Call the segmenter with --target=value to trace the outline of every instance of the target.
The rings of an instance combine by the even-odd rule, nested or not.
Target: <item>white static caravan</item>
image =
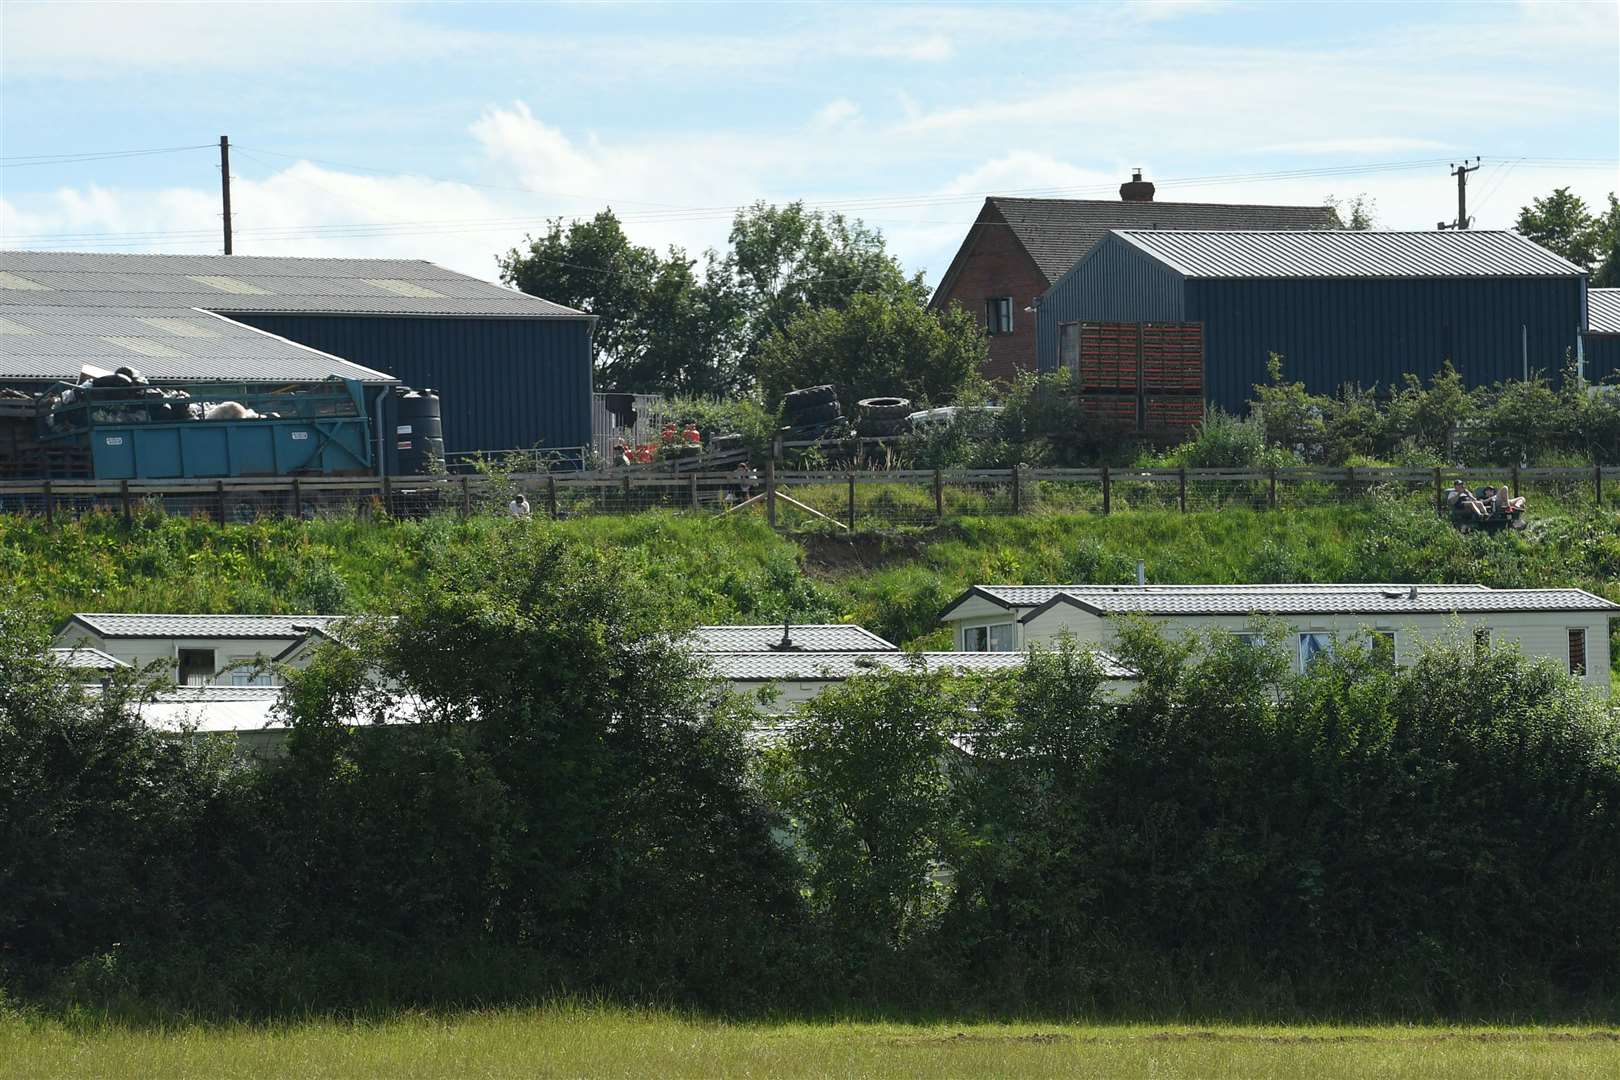
[[[1620,606],[1580,589],[1493,589],[1480,585],[1347,584],[1300,584],[1296,585],[977,586],[962,594],[941,616],[955,633],[957,648],[969,651],[1022,651],[1035,644],[1050,645],[1067,633],[1079,644],[1109,649],[1115,643],[1114,617],[1136,615],[1158,623],[1169,633],[1218,629],[1245,634],[1257,618],[1279,619],[1291,628],[1298,666],[1339,640],[1363,633],[1387,638],[1397,663],[1408,662],[1422,641],[1442,640],[1460,631],[1469,640],[1516,644],[1528,655],[1551,659],[1601,694],[1609,694],[1609,620],[1620,613]]]
[[[705,667],[717,681],[727,683],[735,690],[749,695],[769,687],[774,693],[766,708],[771,714],[784,714],[850,678],[883,670],[943,672],[953,675],[994,674],[1020,670],[1028,657],[1022,652],[911,652],[893,651],[833,654],[797,653],[716,654],[703,657]],[[1136,674],[1104,652],[1097,655],[1107,679],[1102,688],[1107,697],[1118,697],[1128,690]]]
[[[272,660],[314,630],[324,629],[341,620],[338,616],[306,615],[279,616],[166,614],[75,613],[56,634],[53,643],[57,648],[94,648],[132,666],[143,667],[157,661],[167,666],[180,686],[273,686],[278,682],[272,672],[234,666]]]

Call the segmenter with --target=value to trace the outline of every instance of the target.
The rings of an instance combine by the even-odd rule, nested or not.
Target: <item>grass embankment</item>
[[[659,1013],[551,1006],[439,1016],[412,1015],[375,1023],[314,1021],[282,1026],[177,1027],[150,1031],[99,1025],[77,1030],[55,1022],[0,1021],[0,1077],[160,1076],[173,1079],[271,1076],[328,1077],[712,1077],[1152,1077],[1156,1078],[1377,1077],[1561,1078],[1610,1076],[1620,1039],[1615,1030],[1404,1027],[1168,1027],[1049,1024],[724,1023]]]
[[[1336,581],[1480,582],[1497,586],[1576,585],[1620,600],[1620,514],[1590,510],[1545,516],[1526,534],[1462,536],[1421,508],[1397,503],[1362,502],[1332,507],[1269,512],[1234,509],[1185,515],[1169,512],[963,518],[940,527],[876,534],[774,533],[758,518],[717,518],[666,513],[567,520],[554,526],[601,546],[621,550],[680,614],[698,621],[857,621],[901,643],[947,646],[936,616],[949,600],[973,583],[1129,583],[1140,558],[1156,583]],[[334,613],[386,612],[427,579],[422,557],[431,539],[476,551],[498,530],[522,527],[500,517],[366,523],[345,519],[224,526],[191,519],[150,517],[126,527],[116,516],[94,516],[50,527],[37,519],[0,517],[0,585],[9,585],[44,616],[58,620],[75,610]]]

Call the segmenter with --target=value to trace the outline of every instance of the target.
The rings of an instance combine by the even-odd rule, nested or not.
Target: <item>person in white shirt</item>
[[[518,519],[528,518],[531,513],[530,505],[523,493],[519,491],[511,501],[508,508],[511,516]]]

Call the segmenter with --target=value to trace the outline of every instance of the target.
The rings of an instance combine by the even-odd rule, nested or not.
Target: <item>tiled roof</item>
[[[1590,288],[1588,292],[1588,329],[1593,332],[1606,333],[1620,333],[1620,288]]]
[[[1581,270],[1563,258],[1514,233],[1506,231],[1387,232],[1343,230],[1321,231],[1189,231],[1115,230],[1117,236],[1188,278],[1355,278],[1558,277],[1578,275]]]
[[[896,650],[896,646],[862,627],[848,624],[808,624],[790,626],[789,640],[798,648],[790,652],[868,652],[876,650]],[[695,628],[690,638],[694,651],[701,653],[752,653],[770,651],[783,640],[783,625],[708,625]]]
[[[881,670],[907,670],[946,671],[954,673],[993,673],[1020,669],[1026,661],[1026,654],[1019,652],[951,652],[911,653],[887,651],[843,654],[732,653],[707,656],[704,662],[716,677],[732,681],[838,681],[860,674]],[[1098,653],[1106,674],[1111,678],[1131,678],[1133,673],[1113,657]]]
[[[1072,603],[1102,615],[1129,614],[1160,615],[1403,615],[1527,611],[1531,612],[1620,611],[1620,606],[1580,589],[1491,589],[1481,585],[1375,584],[1297,584],[1293,585],[1075,586],[1055,587],[1048,604]],[[1042,608],[1022,616],[1025,622],[1037,617]]]
[[[1278,206],[1210,203],[1128,202],[1121,200],[1074,200],[1015,198],[992,196],[989,200],[1050,282],[1054,282],[1076,264],[1111,229],[1330,229],[1338,227],[1338,219],[1330,208],[1319,206]]]
[[[156,382],[316,382],[335,377],[370,382],[393,382],[394,377],[195,307],[142,304],[121,308],[75,307],[41,303],[3,303],[16,298],[0,287],[0,378],[72,382],[85,364],[110,370],[129,365]],[[53,297],[52,293],[23,293],[30,298]]]
[[[235,615],[75,613],[63,632],[71,631],[74,620],[102,638],[214,638],[237,639],[260,638],[292,641],[303,637],[309,628],[323,628],[341,620],[341,616],[313,615]]]
[[[269,257],[245,255],[170,255],[113,253],[0,251],[0,314],[10,305],[21,304],[118,311],[138,307],[199,308],[209,311],[394,315],[447,315],[585,319],[585,313],[419,260]]]
[[[71,670],[80,671],[110,671],[129,667],[130,665],[98,649],[87,647],[50,648],[51,658],[57,663]]]

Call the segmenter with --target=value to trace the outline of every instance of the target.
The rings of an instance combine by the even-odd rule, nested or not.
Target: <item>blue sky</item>
[[[234,4],[32,4],[8,0],[0,14],[4,109],[0,109],[0,225],[5,246],[216,252],[218,174],[209,149],[41,164],[24,159],[199,145],[231,135],[238,253],[423,256],[487,278],[495,255],[549,218],[587,215],[611,203],[638,241],[695,249],[723,242],[732,207],[755,200],[805,199],[881,226],[906,264],[937,279],[986,193],[1111,198],[1130,167],[1143,166],[1165,200],[1309,203],[1366,192],[1387,228],[1426,228],[1455,212],[1448,160],[1481,154],[1471,194],[1479,226],[1506,226],[1529,196],[1568,184],[1594,203],[1620,184],[1620,7],[1613,3],[1325,4],[1183,2],[1058,5]]]

